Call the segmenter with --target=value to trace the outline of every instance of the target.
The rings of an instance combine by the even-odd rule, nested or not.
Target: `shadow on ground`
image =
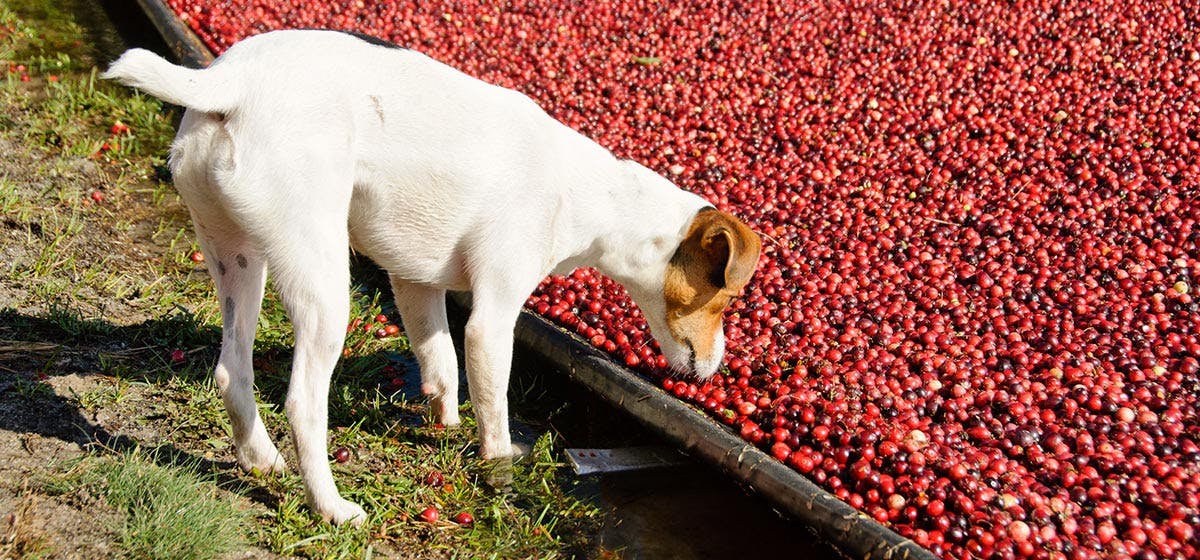
[[[205,346],[196,353],[214,353],[219,341],[219,330],[209,326],[199,326],[191,315],[180,313],[135,325],[119,326],[96,320],[82,320],[64,311],[54,310],[46,317],[27,316],[8,309],[0,310],[0,432],[9,432],[19,439],[32,459],[38,455],[29,442],[35,437],[55,439],[84,451],[123,453],[139,450],[163,466],[188,467],[214,474],[219,487],[232,489],[272,510],[278,506],[278,496],[265,490],[238,483],[236,464],[231,460],[218,460],[180,447],[160,437],[160,431],[145,425],[134,425],[137,419],[123,418],[102,406],[90,410],[80,402],[91,390],[120,381],[142,387],[164,382],[174,374],[194,379],[207,373],[206,365],[172,370],[166,348]],[[171,419],[150,414],[146,417],[169,424]],[[134,403],[133,407],[153,406],[150,402]],[[212,360],[201,357],[198,362],[206,364]]]

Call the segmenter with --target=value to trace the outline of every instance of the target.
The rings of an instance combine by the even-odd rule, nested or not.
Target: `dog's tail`
[[[216,67],[205,69],[191,69],[176,65],[145,49],[135,48],[124,52],[101,76],[106,79],[112,79],[126,85],[140,89],[166,102],[208,113],[227,113],[235,107],[237,92],[233,85],[222,79]]]

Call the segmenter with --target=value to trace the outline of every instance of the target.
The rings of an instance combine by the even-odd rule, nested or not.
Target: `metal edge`
[[[163,38],[178,60],[183,65],[195,68],[206,67],[214,58],[212,53],[198,36],[185,24],[181,21],[170,7],[165,4],[164,0],[137,0],[139,5]]]
[[[825,491],[797,472],[739,437],[699,410],[668,394],[629,369],[617,365],[601,352],[530,310],[523,310],[516,328],[516,342],[554,365],[603,398],[629,413],[646,427],[692,455],[716,466],[748,486],[798,520],[811,526],[819,536],[852,557],[885,560],[931,560],[937,557],[910,539],[905,538]],[[457,304],[464,305],[463,297],[455,297]]]
[[[649,429],[691,454],[711,463],[745,484],[798,520],[811,526],[819,536],[852,557],[885,560],[937,560],[932,553],[846,504],[782,463],[743,440],[698,410],[666,393],[627,368],[618,366],[598,350],[529,310],[523,310],[515,330],[516,343],[568,373],[570,377],[628,413]],[[183,64],[199,67],[207,66],[214,58],[211,52],[162,0],[137,0]],[[464,315],[470,306],[468,294],[456,293],[449,298]]]

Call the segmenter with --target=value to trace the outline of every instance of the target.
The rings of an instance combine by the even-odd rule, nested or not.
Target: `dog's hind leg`
[[[411,347],[419,362],[423,393],[428,396],[435,421],[451,427],[460,423],[458,408],[458,384],[459,380],[457,360],[448,324],[446,311],[445,290],[407,283],[394,276],[390,276],[391,284],[396,305]]]
[[[230,418],[237,460],[240,466],[248,471],[256,469],[262,472],[281,471],[285,468],[283,459],[265,429],[255,402],[252,351],[266,278],[266,261],[251,237],[221,201],[218,183],[213,172],[214,147],[221,138],[219,121],[201,113],[189,110],[184,115],[178,135],[172,149],[171,163],[175,186],[188,205],[199,244],[207,261],[220,306],[223,326],[221,352],[213,376]]]
[[[351,186],[341,184],[337,177],[307,169],[292,189],[307,196],[297,198],[297,206],[284,218],[265,207],[259,224],[271,219],[271,231],[264,243],[275,286],[293,324],[295,344],[291,376],[285,406],[292,432],[309,506],[319,516],[336,524],[347,522],[361,524],[366,517],[362,508],[340,496],[330,469],[327,442],[329,388],[332,374],[344,346],[345,329],[349,316],[349,251],[347,221]]]
[[[282,471],[285,467],[283,459],[270,438],[258,413],[255,401],[252,351],[266,278],[266,262],[244,233],[225,218],[204,217],[203,210],[192,214],[202,251],[207,256],[221,309],[223,326],[221,350],[214,377],[230,418],[237,460],[240,466],[247,471],[256,469],[262,472]]]

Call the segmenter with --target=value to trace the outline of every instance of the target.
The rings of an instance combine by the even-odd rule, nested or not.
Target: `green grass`
[[[164,187],[146,187],[160,172],[178,113],[155,100],[98,79],[96,68],[78,62],[85,57],[80,42],[87,38],[82,29],[56,3],[28,1],[0,5],[0,105],[0,129],[11,164],[0,172],[0,204],[6,227],[23,230],[26,249],[4,264],[3,271],[24,289],[25,298],[16,303],[28,305],[77,304],[108,295],[124,300],[143,298],[136,288],[137,279],[117,265],[103,246],[94,245],[96,229],[132,231],[147,209],[131,214],[120,211],[143,195],[141,191],[164,192]],[[159,195],[161,206],[148,210],[157,214],[180,214],[179,198]],[[179,297],[162,291],[145,293],[145,304],[170,305]],[[178,267],[179,258],[169,246],[158,260],[171,273]],[[18,16],[14,9],[53,19],[55,25],[32,23]],[[110,129],[117,120],[129,124],[129,132],[114,134]],[[184,230],[178,216],[173,216],[173,235]],[[94,201],[93,192],[103,196],[104,202]]]
[[[379,340],[361,328],[347,333],[346,354],[334,372],[329,404],[330,448],[350,448],[353,460],[332,466],[342,495],[363,505],[370,516],[362,528],[333,527],[318,520],[304,504],[302,482],[295,472],[262,477],[242,473],[233,465],[229,422],[211,376],[220,344],[220,314],[207,270],[188,258],[197,245],[180,198],[164,179],[163,165],[178,113],[150,98],[97,79],[97,70],[72,45],[86,35],[68,10],[48,0],[25,0],[0,5],[0,72],[22,63],[31,77],[27,83],[8,71],[0,82],[0,138],[22,164],[0,164],[0,223],[21,246],[0,246],[13,259],[0,267],[0,295],[8,295],[10,308],[0,308],[0,340],[14,349],[4,367],[20,371],[10,389],[31,407],[58,398],[43,377],[76,373],[92,380],[90,388],[68,398],[83,417],[111,416],[136,433],[154,433],[119,450],[94,449],[62,475],[60,466],[46,465],[47,493],[83,492],[121,512],[117,543],[130,558],[220,557],[225,545],[306,558],[423,557],[478,558],[565,558],[591,555],[600,518],[598,507],[573,497],[554,431],[542,431],[529,455],[508,464],[480,460],[470,404],[462,405],[463,427],[443,430],[430,424],[424,399],[395,392],[388,382],[415,363],[404,338]],[[260,413],[275,442],[295,466],[283,405],[292,353],[292,330],[278,297],[268,289],[255,343],[255,377]],[[396,316],[378,272],[368,266],[356,268],[351,317],[369,319],[382,312]],[[444,520],[434,525],[417,521],[417,513],[429,506],[440,508]],[[477,523],[467,528],[445,521],[461,510],[473,513]],[[442,472],[448,484],[438,489],[423,483],[430,470]],[[109,129],[117,119],[131,127],[131,133],[114,136]],[[186,354],[181,364],[168,358],[175,348]],[[53,550],[55,535],[28,543],[44,543]],[[90,198],[95,190],[105,194],[102,203]]]
[[[247,542],[246,529],[253,517],[233,500],[237,494],[221,493],[215,475],[203,472],[199,462],[171,463],[169,457],[134,449],[124,453],[91,457],[80,462],[65,476],[47,483],[47,490],[53,493],[78,492],[81,488],[90,494],[102,497],[106,503],[121,513],[119,526],[114,528],[120,536],[119,544],[126,557],[134,559],[210,559],[237,550]]]

